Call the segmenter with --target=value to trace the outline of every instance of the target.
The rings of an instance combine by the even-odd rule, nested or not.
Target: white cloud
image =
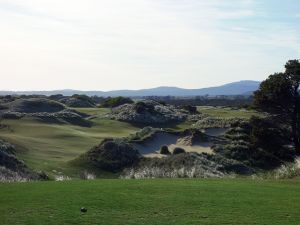
[[[287,28],[270,23],[270,27],[250,26],[241,22],[255,17],[260,9],[255,8],[255,1],[246,0],[242,1],[227,1],[215,0],[209,1],[183,0],[88,0],[84,1],[74,0],[26,0],[0,0],[0,48],[1,76],[6,77],[1,83],[0,89],[56,89],[60,88],[97,89],[141,88],[164,85],[173,85],[185,87],[195,87],[209,86],[235,80],[246,79],[262,79],[292,56],[299,54],[299,30]],[[280,53],[275,54],[271,51],[279,49]],[[278,64],[274,68],[274,62]]]

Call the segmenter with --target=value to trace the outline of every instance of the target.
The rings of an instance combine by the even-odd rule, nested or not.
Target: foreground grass
[[[158,179],[154,180],[104,180],[88,181],[60,182],[15,183],[7,184],[0,184],[0,206],[1,224],[106,224],[181,224],[260,224],[299,224],[300,218],[300,181],[256,181],[245,179],[217,180],[205,179],[199,180],[195,179],[187,180]],[[82,205],[89,210],[85,215],[80,212]]]

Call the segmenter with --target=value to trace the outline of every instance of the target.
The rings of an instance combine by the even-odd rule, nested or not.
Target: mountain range
[[[230,83],[224,85],[213,87],[204,88],[196,89],[187,89],[175,87],[169,87],[165,86],[153,88],[136,90],[126,90],[102,91],[83,91],[66,89],[66,90],[40,91],[0,91],[0,95],[48,95],[61,94],[66,96],[70,96],[74,94],[84,94],[90,96],[101,96],[105,97],[110,96],[112,97],[117,96],[126,96],[130,97],[147,96],[202,96],[207,95],[211,96],[222,95],[250,95],[259,88],[260,82],[258,81],[244,80],[241,81]]]

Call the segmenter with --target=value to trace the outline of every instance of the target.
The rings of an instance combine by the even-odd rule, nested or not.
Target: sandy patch
[[[183,148],[186,152],[204,153],[213,154],[213,151],[211,147],[212,145],[212,143],[208,142],[204,142],[198,145],[187,146],[183,145],[176,145],[178,144],[173,145],[173,144],[168,146],[170,151],[173,152],[173,150],[177,147]]]
[[[168,146],[172,144],[176,144],[179,137],[176,135],[160,132],[159,132],[155,134],[154,135],[152,138],[145,141],[141,144],[135,144],[135,147],[139,150],[140,154],[144,155],[154,153],[159,151],[161,147],[161,146],[166,145]]]

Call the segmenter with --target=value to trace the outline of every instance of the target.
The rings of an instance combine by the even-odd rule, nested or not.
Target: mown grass
[[[70,108],[77,111],[78,111],[82,113],[85,113],[92,116],[103,116],[111,111],[111,109],[107,108]]]
[[[193,179],[189,180],[181,179],[156,179],[154,180],[106,180],[59,182],[14,183],[6,184],[0,184],[0,206],[1,224],[106,224],[154,224],[158,225],[177,224],[243,224],[268,224],[277,225],[299,224],[300,218],[300,180],[274,181],[258,181],[246,179],[221,179],[217,180],[209,179]],[[80,207],[86,207],[88,211],[84,215],[80,211]]]
[[[252,116],[256,116],[260,115],[259,113],[253,110],[239,109],[235,109],[228,107],[221,107],[203,106],[199,106],[198,109],[198,111],[202,113],[207,114],[213,117],[228,118],[235,118],[248,119]]]

